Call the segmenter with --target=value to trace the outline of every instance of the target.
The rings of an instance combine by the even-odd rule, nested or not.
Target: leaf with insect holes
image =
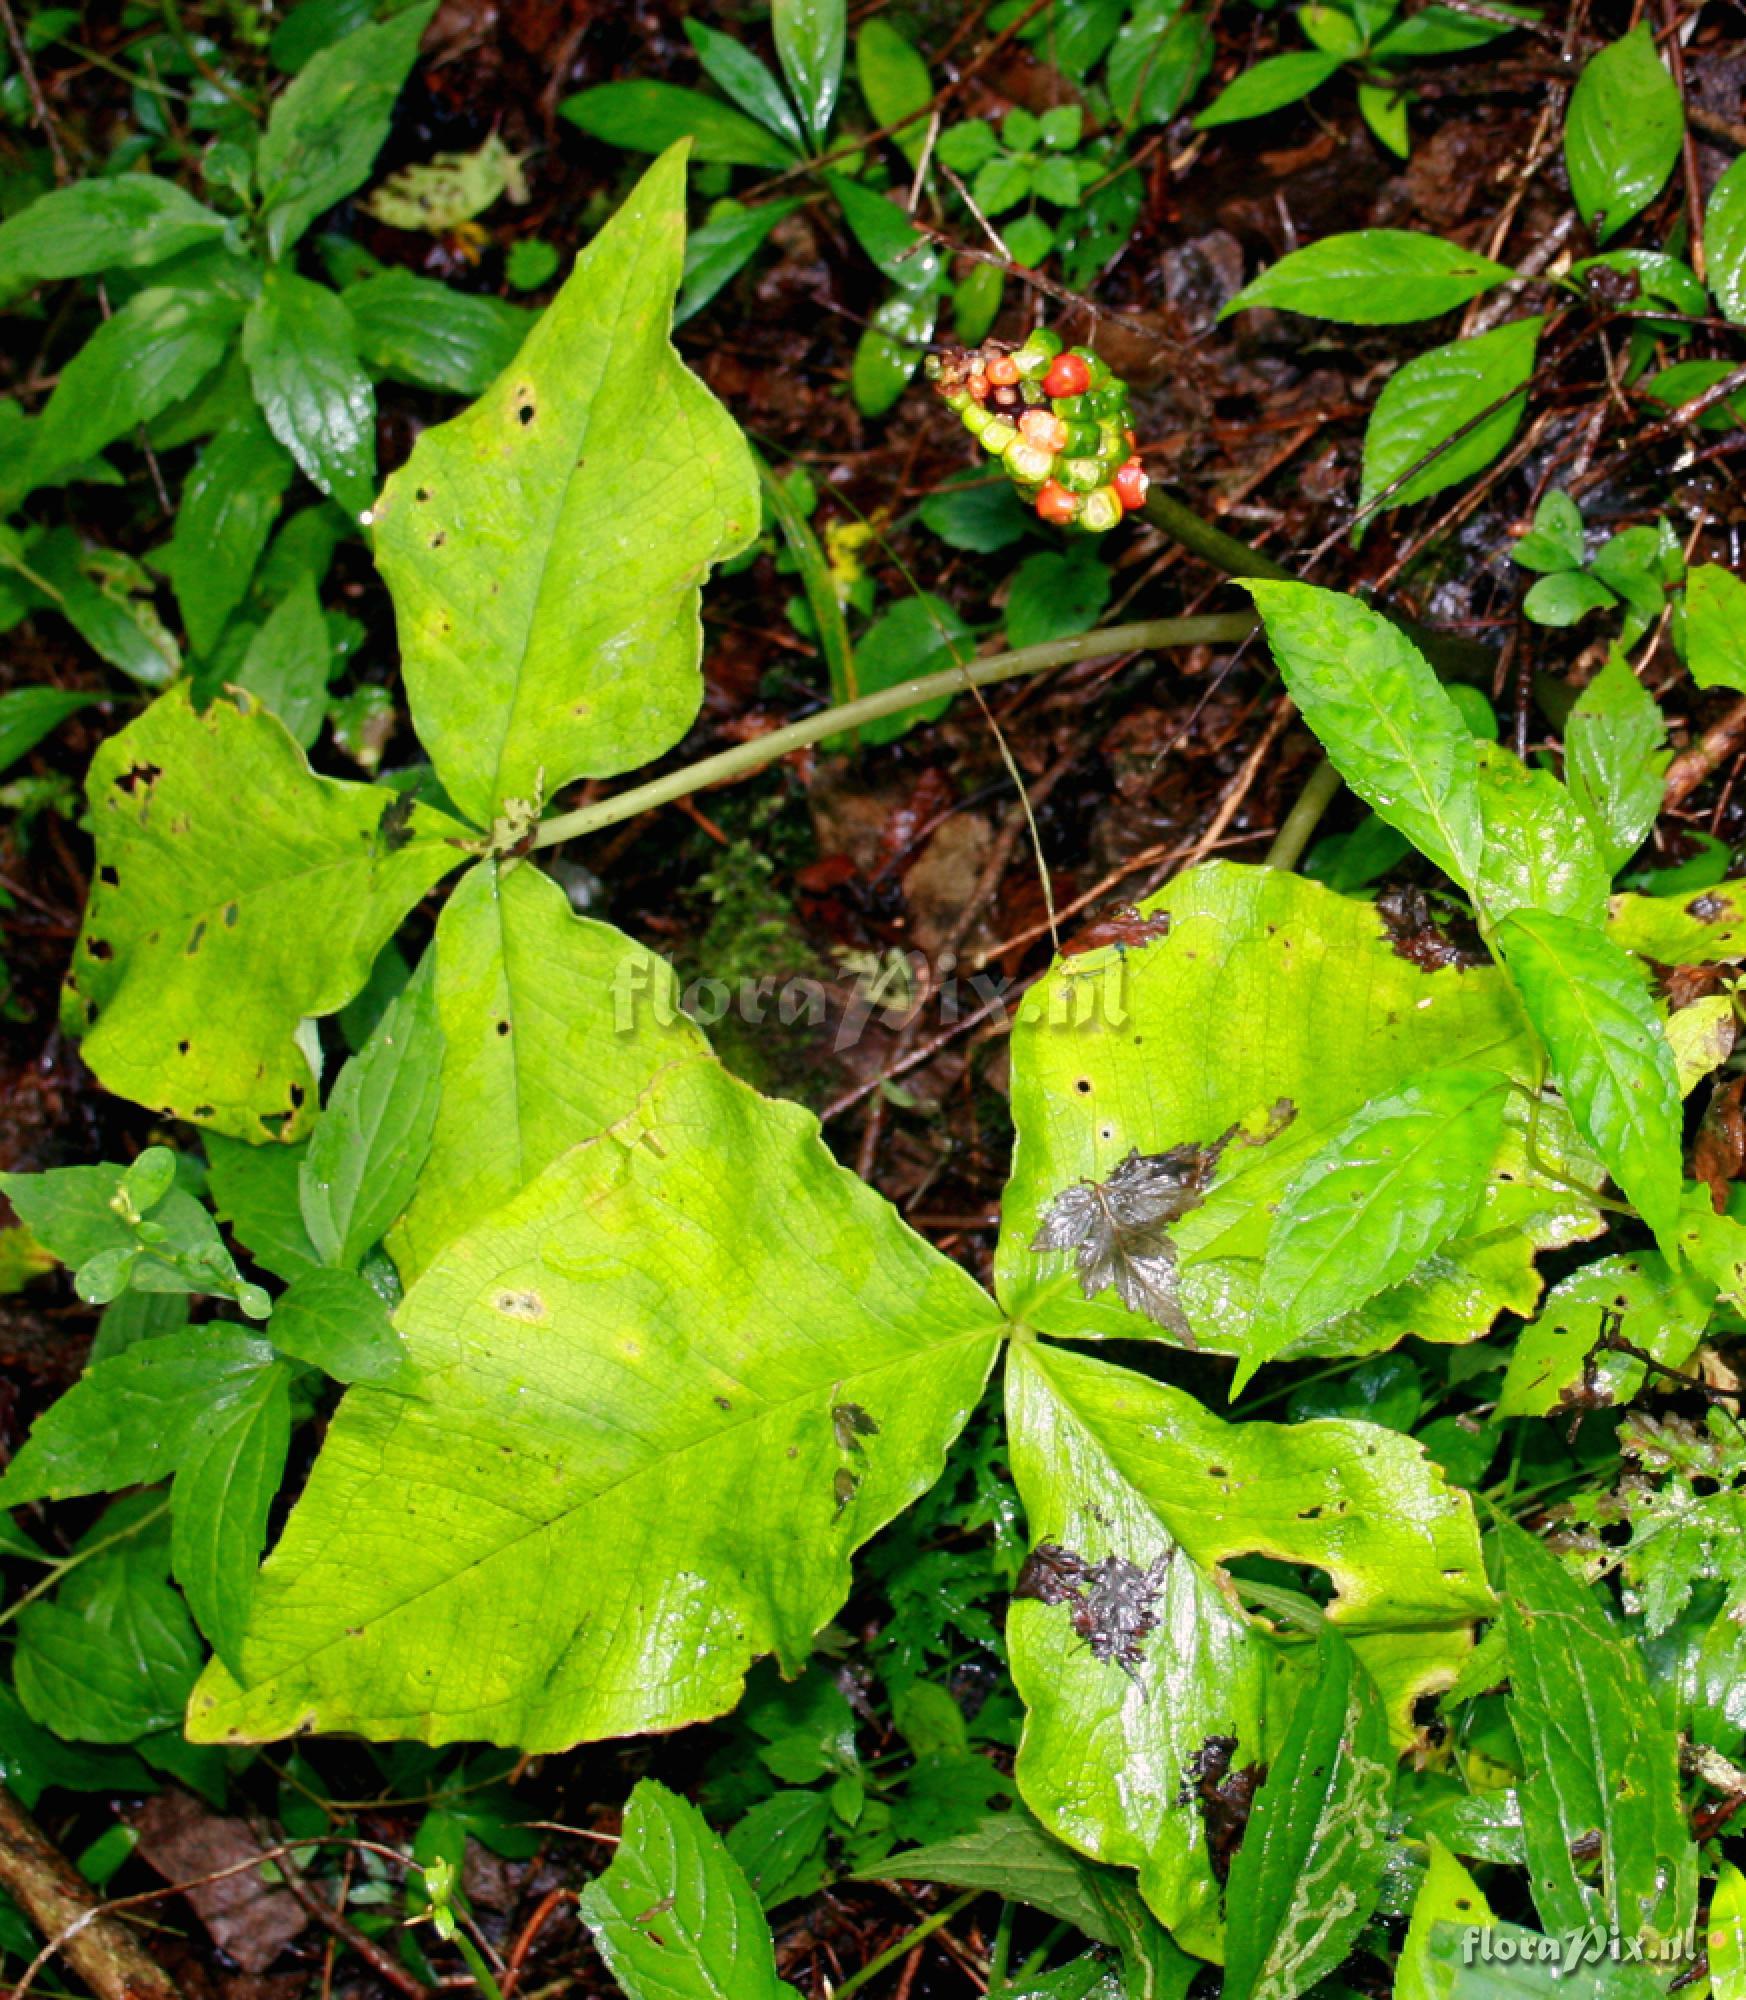
[[[314,1472],[257,1584],[237,1678],[214,1665],[190,1706],[188,1731],[198,1741],[268,1740],[314,1726],[436,1742],[481,1738],[534,1751],[703,1719],[733,1706],[753,1658],[773,1651],[792,1674],[849,1591],[851,1553],[938,1479],[943,1456],[980,1396],[1003,1330],[1000,1313],[972,1279],[913,1234],[872,1190],[833,1161],[801,1107],[761,1098],[704,1055],[667,1065],[607,1131],[562,1153],[522,1190],[439,1250],[396,1314],[406,1362],[393,1387],[353,1386],[333,1419]],[[748,1202],[754,1190],[780,1190],[780,1202]]]
[[[295,1138],[315,1114],[317,1081],[305,1021],[338,1010],[363,987],[379,950],[412,905],[461,859],[454,844],[466,830],[448,815],[388,789],[318,777],[280,723],[263,710],[223,698],[198,715],[185,683],[166,694],[100,748],[86,780],[98,865],[63,997],[63,1021],[106,1089],[241,1139]]]
[[[684,253],[684,156],[677,148],[657,162],[579,256],[571,276],[499,381],[462,416],[425,430],[376,505],[377,560],[395,601],[407,685],[419,734],[451,799],[483,826],[510,800],[546,797],[576,775],[607,776],[659,756],[688,728],[701,698],[699,592],[710,565],[738,551],[756,533],[761,512],[755,466],[738,427],[674,352],[668,331]]]
[[[1244,1615],[1227,1565],[1253,1550],[1326,1571],[1335,1588],[1326,1614],[1376,1678],[1395,1744],[1414,1736],[1413,1703],[1424,1691],[1447,1685],[1471,1651],[1473,1622],[1492,1611],[1470,1501],[1435,1470],[1414,1441],[1372,1424],[1332,1418],[1292,1424],[1225,1422],[1186,1392],[1067,1348],[1021,1339],[1009,1351],[1005,1389],[1012,1465],[1038,1561],[1047,1545],[1090,1569],[1117,1560],[1146,1581],[1127,1625],[1131,1661],[1089,1644],[1087,1609],[1045,1586],[1012,1601],[1006,1625],[1014,1678],[1028,1713],[1015,1775],[1028,1804],[1057,1838],[1109,1865],[1138,1868],[1140,1893],[1185,1950],[1217,1955],[1221,1933],[1220,1886],[1201,1812],[1178,1802],[1191,1761],[1216,1737],[1236,1738],[1232,1769],[1266,1763],[1278,1748],[1305,1655]]]
[[[769,1926],[743,1870],[694,1806],[648,1778],[633,1789],[611,1865],[583,1890],[579,1910],[615,1980],[631,2000],[785,2000],[795,2000],[795,1989],[777,1977]]]

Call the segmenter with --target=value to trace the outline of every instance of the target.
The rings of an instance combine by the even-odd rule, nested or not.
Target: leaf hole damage
[[[109,941],[100,937],[88,937],[85,944],[86,953],[94,959],[106,962],[114,958],[113,948]]]
[[[149,788],[163,775],[162,768],[150,762],[136,762],[114,780],[115,785],[131,796],[143,788]]]
[[[112,887],[119,886],[119,873],[112,865],[106,863],[99,866],[98,873],[99,879],[104,885]]]
[[[507,1036],[510,1032],[510,1022],[506,1019],[499,1019],[495,1025],[495,1031],[499,1037]]]

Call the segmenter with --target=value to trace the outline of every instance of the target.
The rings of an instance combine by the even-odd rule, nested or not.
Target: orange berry
[[[984,374],[971,375],[968,381],[968,392],[978,404],[986,403],[990,392],[990,384]]]
[[[1035,504],[1036,512],[1041,519],[1059,525],[1069,524],[1075,520],[1080,510],[1080,500],[1054,479],[1045,482],[1038,493]]]
[[[986,371],[988,380],[996,386],[1010,386],[1017,383],[1020,378],[1016,364],[1011,355],[995,355],[989,360]]]

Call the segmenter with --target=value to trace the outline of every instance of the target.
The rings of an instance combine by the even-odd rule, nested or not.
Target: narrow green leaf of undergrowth
[[[928,1487],[982,1389],[1002,1328],[993,1302],[825,1151],[809,1113],[759,1097],[704,1056],[670,1064],[611,1130],[574,1148],[436,1257],[396,1314],[408,1353],[409,1395],[360,1385],[347,1392],[306,1490],[258,1583],[239,1682],[215,1666],[189,1710],[198,1741],[257,1740],[316,1725],[438,1742],[475,1737],[536,1750],[696,1720],[732,1706],[752,1659],[772,1650],[791,1674],[848,1591],[850,1553]]]
[[[279,512],[295,466],[253,409],[224,426],[205,446],[184,484],[171,539],[162,553],[193,653],[205,656],[215,645],[227,619],[244,598]]]
[[[1456,53],[1486,44],[1512,32],[1509,17],[1528,25],[1542,19],[1541,7],[1519,4],[1517,0],[1499,0],[1486,18],[1470,15],[1434,1],[1420,12],[1405,16],[1374,44],[1372,54],[1389,61]]]
[[[389,1382],[401,1375],[405,1350],[391,1323],[387,1305],[371,1283],[354,1272],[320,1268],[298,1276],[275,1303],[270,1332],[275,1348],[286,1356],[319,1369],[340,1382]]]
[[[1544,1060],[1505,975],[1491,966],[1441,964],[1393,934],[1371,903],[1343,898],[1294,874],[1216,863],[1194,871],[1143,905],[1150,936],[1063,960],[1023,998],[1012,1036],[1012,1108],[1017,1138],[996,1260],[998,1291],[1012,1316],[1049,1333],[1159,1339],[1164,1329],[1107,1291],[1086,1300],[1071,1253],[1034,1250],[1042,1218],[1076,1182],[1105,1183],[1132,1151],[1151,1156],[1229,1139],[1205,1198],[1171,1226],[1181,1309],[1201,1347],[1238,1352],[1259,1281],[1275,1204],[1302,1167],[1370,1099],[1439,1066],[1482,1066],[1531,1083]],[[1525,1156],[1525,1103],[1515,1097],[1473,1225],[1401,1284],[1303,1339],[1293,1354],[1367,1353],[1412,1333],[1444,1342],[1473,1339],[1504,1309],[1529,1316],[1540,1294],[1534,1250],[1598,1233],[1600,1216],[1570,1185],[1549,1184]],[[1535,1152],[1580,1185],[1599,1186],[1603,1173],[1557,1105],[1541,1113]]]
[[[846,47],[846,0],[772,0],[772,23],[777,51],[785,77],[815,146],[823,146],[832,118],[840,86]]]
[[[242,313],[237,301],[219,294],[155,286],[137,294],[107,320],[62,368],[54,391],[35,428],[28,474],[31,485],[53,483],[191,392],[218,367],[235,335]]]
[[[0,773],[25,755],[72,714],[106,698],[100,693],[45,687],[18,687],[0,696]]]
[[[657,154],[688,141],[698,161],[751,166],[779,172],[799,163],[797,153],[759,124],[720,100],[697,91],[653,79],[643,78],[594,86],[563,99],[558,113],[593,138],[632,152]]]
[[[856,74],[863,98],[879,127],[896,127],[890,138],[913,167],[918,166],[926,140],[926,122],[918,117],[932,99],[933,88],[927,64],[895,25],[882,15],[874,15],[861,23],[856,34]]]
[[[844,175],[827,173],[824,177],[842,207],[853,234],[884,277],[908,291],[935,287],[946,265],[945,255],[909,223],[899,205]]]
[[[797,151],[804,150],[804,135],[792,109],[767,65],[752,51],[731,36],[696,20],[687,19],[682,26],[707,75],[742,109]]]
[[[1682,1931],[1694,1915],[1698,1860],[1680,1797],[1678,1735],[1657,1704],[1638,1651],[1624,1631],[1609,1621],[1591,1589],[1571,1575],[1540,1542],[1508,1521],[1497,1524],[1500,1593],[1510,1666],[1508,1713],[1531,1782],[1520,1788],[1531,1892],[1543,1926],[1559,1935],[1597,1923],[1626,1938],[1666,1937]],[[1593,1868],[1573,1856],[1573,1844],[1598,1851]]]
[[[1263,116],[1304,98],[1337,72],[1341,65],[1341,57],[1309,49],[1268,57],[1242,71],[1194,121],[1197,128],[1203,129]]]
[[[255,164],[270,257],[281,258],[318,216],[363,184],[388,133],[395,101],[415,60],[419,41],[435,10],[435,0],[422,0],[385,20],[362,28],[314,54],[273,106]]]
[[[375,511],[378,563],[394,597],[406,678],[419,734],[455,804],[487,825],[507,800],[546,796],[577,775],[608,775],[655,758],[688,728],[700,701],[698,591],[710,564],[736,552],[756,534],[760,515],[755,465],[736,425],[674,353],[667,330],[684,247],[684,155],[674,150],[650,169],[614,218],[592,239],[506,374],[464,415],[422,433],[407,464],[388,481]]]
[[[1404,1278],[1467,1223],[1479,1203],[1502,1140],[1506,1079],[1493,1069],[1452,1068],[1430,1071],[1367,1103],[1304,1168],[1287,1189],[1270,1233],[1259,1293],[1230,1394],[1238,1394],[1259,1367],[1315,1327],[1357,1307]]]
[[[1075,1928],[1091,1940],[1122,1949],[1131,2000],[1181,2000],[1198,1967],[1174,1944],[1140,1897],[1132,1874],[1089,1859],[1053,1836],[1022,1805],[1009,1812],[989,1815],[970,1832],[920,1847],[901,1850],[857,1871],[855,1879],[921,1881],[985,1890],[1021,1902]]]
[[[1376,1904],[1388,1858],[1387,1819],[1396,1766],[1381,1697],[1350,1645],[1336,1632],[1326,1631],[1318,1642],[1311,1677],[1298,1696],[1284,1740],[1271,1764],[1232,1867],[1227,1893],[1228,1935],[1224,1992],[1230,2000],[1293,2000],[1344,1959]]]
[[[1720,564],[1703,564],[1691,570],[1686,587],[1686,655],[1693,679],[1701,686],[1723,686],[1746,692],[1746,582]]]
[[[237,1661],[272,1503],[282,1480],[291,1432],[289,1387],[292,1371],[280,1360],[258,1370],[237,1396],[206,1412],[172,1482],[172,1568],[196,1621],[221,1660]]]
[[[678,985],[667,962],[609,925],[574,915],[558,883],[530,863],[480,863],[460,881],[445,906],[437,927],[435,993],[443,1046],[438,1113],[427,1161],[411,1203],[389,1234],[389,1249],[408,1286],[449,1241],[514,1196],[570,1147],[627,1114],[659,1068],[706,1051],[705,1038],[678,1006]]]
[[[355,331],[348,308],[334,292],[285,268],[269,271],[244,325],[243,350],[254,393],[272,432],[312,481],[355,517],[368,510],[375,488],[375,402],[369,380],[358,360]]]
[[[797,197],[744,208],[733,202],[719,203],[706,224],[690,232],[686,246],[683,285],[674,309],[673,324],[678,327],[703,308],[750,261],[778,223],[803,204]]]
[[[1009,1352],[1007,1394],[1013,1465],[1034,1546],[1048,1541],[1095,1565],[1113,1556],[1139,1570],[1155,1628],[1137,1637],[1127,1659],[1095,1652],[1074,1629],[1070,1604],[1015,1600],[1006,1627],[1015,1681],[1029,1711],[1016,1773],[1027,1802],[1053,1834],[1110,1865],[1137,1867],[1143,1897],[1184,1948],[1204,1956],[1218,1951],[1221,1897],[1199,1813],[1174,1803],[1188,1762],[1212,1735],[1235,1736],[1234,1770],[1265,1761],[1277,1749],[1303,1649],[1287,1650],[1234,1609],[1222,1565],[1256,1549],[1328,1572],[1336,1593],[1327,1613],[1371,1665],[1398,1741],[1412,1736],[1411,1704],[1425,1688],[1444,1685],[1470,1649],[1472,1624],[1489,1606],[1470,1506],[1408,1439],[1370,1424],[1328,1419],[1293,1425],[1224,1423],[1185,1392],[1067,1350],[1026,1341]]]
[[[1474,887],[1476,901],[1493,922],[1519,908],[1550,911],[1599,926],[1605,913],[1610,876],[1578,803],[1550,772],[1529,766],[1499,743],[1481,742],[1477,746],[1484,842],[1480,872]]]
[[[801,579],[818,646],[826,664],[832,700],[841,703],[854,699],[860,691],[855,675],[854,652],[843,607],[830,566],[815,530],[785,484],[760,457],[757,462],[764,499],[778,526]],[[914,721],[912,713],[901,720]]]
[[[1566,783],[1599,845],[1606,870],[1614,873],[1630,859],[1652,830],[1661,807],[1664,776],[1672,755],[1666,748],[1666,722],[1653,696],[1643,687],[1624,654],[1614,650],[1603,668],[1579,697],[1566,720],[1564,740]],[[1737,585],[1742,619],[1746,622],[1746,586]],[[1688,649],[1690,654],[1691,600],[1687,585]],[[1745,623],[1739,644],[1746,650]]]
[[[932,337],[939,301],[934,293],[898,289],[876,309],[858,344],[851,365],[851,391],[858,410],[870,417],[883,415],[894,406],[913,376]]]
[[[513,359],[538,316],[525,308],[480,294],[464,292],[398,268],[346,287],[340,296],[352,319],[358,356],[368,369],[397,381],[456,394],[479,396]]]
[[[72,526],[53,529],[30,546],[28,564],[51,595],[54,607],[100,657],[148,689],[166,686],[182,671],[179,648],[156,614],[147,574],[129,557],[82,542]]]
[[[1514,275],[1506,267],[1437,236],[1411,231],[1374,229],[1331,235],[1283,257],[1222,308],[1220,318],[1256,305],[1285,308],[1319,318],[1360,325],[1404,324],[1450,311]]]
[[[52,1597],[29,1604],[18,1617],[14,1675],[18,1695],[30,1719],[73,1741],[124,1744],[176,1726],[200,1667],[201,1646],[183,1599],[169,1585],[169,1521],[136,1527],[139,1515],[163,1504],[149,1493],[118,1503],[87,1532],[91,1544],[133,1526],[130,1537],[68,1572]]]
[[[1471,731],[1418,649],[1389,621],[1351,596],[1302,584],[1260,581],[1249,584],[1287,688],[1348,785],[1459,885],[1470,886],[1477,877],[1483,840],[1475,742]]]
[[[447,815],[381,788],[318,778],[277,719],[223,698],[196,715],[185,686],[168,692],[99,750],[86,780],[98,865],[63,999],[63,1022],[108,1090],[234,1136],[296,1138],[315,1113],[317,1083],[302,1022],[337,1010],[363,986],[379,948],[425,891],[454,866],[464,829]]]
[[[227,677],[229,684],[244,690],[280,721],[299,748],[308,751],[318,738],[326,712],[328,683],[333,664],[330,633],[314,582],[306,575],[296,581],[250,637],[241,659]]]
[[[1384,386],[1365,430],[1360,505],[1364,509],[1385,494],[1388,507],[1407,506],[1457,483],[1490,464],[1513,438],[1526,407],[1525,389],[1532,376],[1543,318],[1535,316],[1513,321],[1490,332],[1426,351],[1400,367]]]
[[[438,1018],[434,966],[430,955],[385,1012],[365,1047],[341,1070],[312,1138],[301,1171],[302,1214],[312,1242],[326,1264],[352,1272],[407,1207],[430,1150],[441,1088],[444,1041]]]
[[[1554,1075],[1573,1118],[1668,1253],[1674,1256],[1681,1176],[1681,1112],[1673,1055],[1641,966],[1599,929],[1567,916],[1524,909],[1505,918],[1495,933],[1507,968],[1515,982],[1529,1018],[1547,1045]]]
[[[0,298],[43,282],[83,276],[114,268],[141,269],[221,238],[228,225],[224,217],[203,205],[174,182],[146,173],[125,172],[90,176],[44,194],[0,226]]]
[[[1723,314],[1735,324],[1746,323],[1746,158],[1737,158],[1722,175],[1711,192],[1705,212],[1703,236],[1708,283]]]
[[[276,1365],[267,1339],[223,1324],[167,1334],[141,1342],[93,1366],[39,1417],[0,1481],[0,1507],[13,1507],[41,1498],[62,1499],[156,1482],[175,1472],[188,1458],[207,1423],[229,1406],[248,1400],[259,1377]]]
[[[1660,56],[1647,21],[1588,61],[1572,95],[1565,124],[1564,149],[1571,190],[1584,222],[1602,243],[1649,205],[1664,185],[1679,156],[1684,126],[1684,113],[1679,91]]]
[[[1173,0],[1148,0],[1133,9],[1116,34],[1105,73],[1117,119],[1124,128],[1166,123],[1185,107],[1210,72],[1215,47],[1208,16],[1198,8],[1176,6]],[[1078,116],[1078,106],[1060,107]]]
[[[636,1785],[625,1813],[622,1837],[609,1868],[584,1890],[578,1907],[608,1968],[630,2000],[792,2000],[794,1989],[778,1978],[769,1928],[743,1871],[694,1807],[649,1778]]]

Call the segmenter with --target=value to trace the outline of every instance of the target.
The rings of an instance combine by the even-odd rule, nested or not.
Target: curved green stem
[[[1240,613],[1142,621],[1095,630],[1076,638],[1004,652],[938,673],[906,681],[833,707],[605,799],[543,821],[529,844],[540,850],[619,823],[703,789],[753,772],[800,748],[965,689],[991,685],[1081,661],[1146,650],[1236,642],[1254,629],[1254,614]]]
[[[835,2000],[844,2000],[888,1967],[902,1959],[919,1944],[944,1926],[986,1892],[978,1888],[963,1893],[914,1927],[894,1944],[861,1967],[835,1988]]]
[[[1264,866],[1285,870],[1295,869],[1322,816],[1340,790],[1342,779],[1330,760],[1325,755],[1315,767],[1277,834],[1264,860]]]
[[[1153,526],[1194,555],[1233,576],[1263,578],[1284,581],[1297,581],[1292,572],[1211,524],[1157,485],[1153,485],[1147,494],[1142,511]]]

